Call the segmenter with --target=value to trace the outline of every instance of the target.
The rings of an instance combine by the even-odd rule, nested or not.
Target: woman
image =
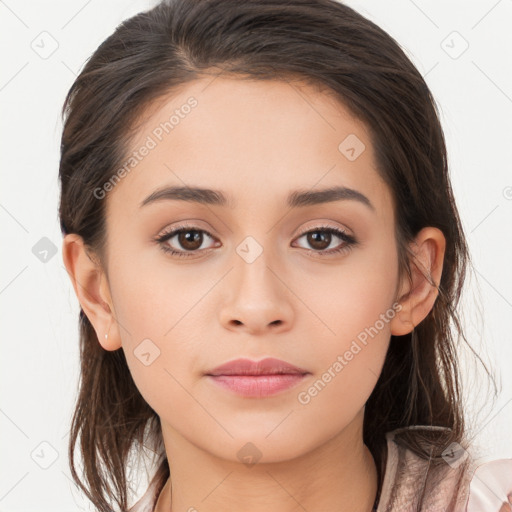
[[[132,511],[231,510],[260,511],[477,510],[480,480],[463,416],[453,323],[463,339],[456,310],[469,257],[449,179],[445,145],[433,98],[421,75],[389,34],[348,7],[332,0],[235,2],[175,0],[163,3],[124,22],[101,44],[74,83],[66,99],[60,170],[63,258],[81,305],[81,384],[69,442],[72,475],[99,511],[129,509],[130,453],[148,446],[159,459],[148,491]],[[498,511],[512,494],[512,459],[492,462],[491,484],[498,487]],[[74,453],[78,441],[84,464],[85,485],[75,469]]]

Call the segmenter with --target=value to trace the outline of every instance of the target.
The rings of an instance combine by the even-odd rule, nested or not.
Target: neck
[[[155,512],[176,512],[200,510],[206,512],[222,510],[227,512],[242,510],[249,512],[265,510],[269,512],[290,512],[300,510],[321,510],[325,512],[371,512],[377,492],[377,468],[369,450],[363,442],[361,429],[350,426],[323,445],[294,459],[273,463],[258,463],[249,467],[241,463],[219,458],[187,442],[177,432],[164,428],[164,440],[170,467],[171,478],[167,482],[160,495]]]

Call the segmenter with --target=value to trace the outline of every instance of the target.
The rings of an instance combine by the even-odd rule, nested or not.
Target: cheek
[[[194,334],[206,331],[207,325],[201,326],[202,318],[198,318],[194,308],[212,285],[199,280],[184,279],[176,271],[166,273],[164,268],[140,264],[133,258],[122,263],[118,261],[112,271],[110,279],[116,318],[122,341],[122,347],[135,384],[144,398],[153,409],[160,411],[169,404],[164,404],[164,397],[173,396],[172,406],[179,408],[180,401],[189,399],[180,384],[188,386],[192,371],[199,368],[196,360],[197,354],[201,354],[201,337]],[[193,319],[193,329],[191,332],[191,319]]]
[[[125,254],[133,254],[133,257],[118,258],[113,266],[111,278],[112,297],[115,305],[117,319],[127,329],[121,329],[121,336],[131,343],[136,343],[147,337],[164,342],[173,336],[174,332],[190,322],[187,317],[208,292],[215,280],[208,275],[204,276],[191,266],[179,265],[166,260],[166,256],[157,248],[143,249],[135,247],[131,250],[124,251]]]
[[[345,298],[338,302],[336,309],[338,316],[332,324],[335,335],[325,335],[318,339],[314,356],[314,374],[297,393],[297,401],[304,427],[313,429],[322,424],[333,436],[342,425],[347,425],[364,406],[376,385],[386,357],[390,339],[390,322],[397,312],[396,307],[389,307],[389,294],[382,292],[379,295],[374,288],[374,294],[352,295],[351,300]]]
[[[372,243],[372,248],[354,249],[340,265],[324,269],[321,273],[303,272],[306,277],[296,281],[302,284],[297,292],[316,315],[307,314],[312,322],[318,323],[318,333],[324,341],[319,348],[325,353],[324,347],[331,355],[333,350],[342,350],[359,336],[364,342],[364,332],[376,325],[385,340],[390,335],[389,321],[382,323],[382,314],[388,320],[394,316],[396,308],[394,295],[398,276],[398,261],[395,247],[384,239],[377,243]]]
[[[387,353],[390,337],[390,323],[400,307],[395,302],[394,292],[398,275],[397,256],[394,248],[382,242],[379,249],[352,252],[349,260],[323,279],[317,276],[303,287],[305,302],[313,305],[320,320],[318,333],[323,332],[316,339],[314,354],[316,377],[313,387],[302,388],[302,405],[316,409],[315,415],[343,415],[349,411],[353,413],[363,406],[375,386]],[[331,408],[328,403],[344,403],[344,408]]]

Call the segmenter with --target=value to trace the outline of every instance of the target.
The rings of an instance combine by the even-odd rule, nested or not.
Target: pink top
[[[456,442],[444,451],[439,465],[428,469],[428,462],[400,444],[400,433],[409,429],[450,430],[444,427],[412,426],[395,430],[386,434],[388,454],[381,494],[378,504],[377,512],[499,512],[503,502],[507,503],[507,495],[511,496],[512,504],[512,458],[496,460],[480,464],[474,460]],[[424,501],[421,508],[417,507],[422,494]]]
[[[400,434],[408,429],[450,430],[444,427],[412,426],[394,430],[386,434],[387,446],[387,457],[383,483],[376,512],[501,512],[501,507],[509,494],[512,504],[512,458],[500,459],[484,463],[475,462],[460,446],[455,443],[444,451],[439,464],[428,470],[428,461],[418,456],[414,452],[400,444]],[[146,492],[127,512],[152,512],[151,503],[156,491],[152,480]],[[420,509],[418,503],[422,496],[424,501]],[[512,508],[503,510],[512,512]]]

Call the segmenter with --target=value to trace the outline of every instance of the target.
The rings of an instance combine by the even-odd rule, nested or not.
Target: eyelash
[[[359,242],[353,236],[349,235],[343,230],[323,225],[305,231],[299,234],[297,238],[300,238],[305,235],[310,233],[323,232],[333,234],[345,242],[339,248],[335,249],[319,251],[318,250],[306,249],[308,253],[316,256],[321,255],[321,257],[330,256],[348,251]],[[205,233],[212,238],[216,238],[206,230],[193,226],[181,225],[154,238],[154,241],[159,244],[160,248],[166,253],[172,256],[183,257],[192,257],[198,251],[176,251],[164,243],[175,236],[183,232],[194,231]]]

